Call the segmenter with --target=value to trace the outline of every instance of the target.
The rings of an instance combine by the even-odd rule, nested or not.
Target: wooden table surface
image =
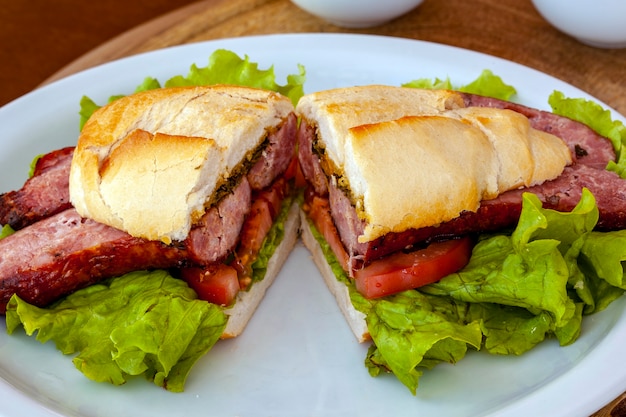
[[[287,0],[208,0],[196,2],[189,0],[104,0],[97,2],[78,0],[16,0],[3,2],[0,13],[0,106],[45,83],[117,58],[169,46],[217,38],[276,33],[317,32],[356,33],[385,35],[432,41],[486,53],[520,63],[561,79],[593,95],[621,113],[626,115],[626,49],[599,49],[584,45],[551,27],[535,10],[529,0],[427,0],[417,9],[389,23],[377,27],[357,30],[340,28],[305,13]],[[626,399],[623,395],[593,416],[626,416]]]
[[[257,34],[300,32],[342,32],[379,34],[425,40],[476,50],[521,63],[566,81],[588,92],[626,115],[626,49],[608,50],[586,46],[554,29],[543,20],[528,0],[427,0],[417,9],[400,18],[379,27],[357,30],[339,28],[309,15],[286,0],[207,0],[195,3],[190,0],[108,0],[97,2],[86,2],[78,0],[32,0],[28,2],[18,0],[4,3],[0,11],[0,41],[3,46],[0,50],[0,105],[24,94],[51,77],[56,78],[115,58],[162,47],[210,39]],[[174,8],[179,10],[146,23],[149,19]],[[112,39],[117,34],[133,27],[130,31]]]

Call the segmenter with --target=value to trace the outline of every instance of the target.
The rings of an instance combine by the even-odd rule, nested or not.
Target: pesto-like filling
[[[220,202],[222,198],[231,193],[241,180],[252,167],[261,157],[266,148],[269,146],[269,135],[267,135],[263,141],[254,149],[248,152],[240,163],[231,171],[230,176],[221,179],[218,183],[215,191],[212,196],[207,202],[206,209]]]
[[[365,219],[367,218],[364,207],[363,197],[358,197],[353,194],[350,187],[350,183],[342,168],[338,167],[326,154],[325,150],[325,146],[320,137],[316,127],[315,138],[312,144],[312,150],[313,154],[318,156],[320,161],[320,165],[327,179],[329,184],[332,183],[338,187],[347,197],[356,210],[357,216],[361,219]]]

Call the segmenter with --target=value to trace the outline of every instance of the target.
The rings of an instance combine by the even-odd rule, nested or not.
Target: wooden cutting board
[[[322,32],[371,34],[401,37],[436,42],[481,52],[523,64],[563,80],[593,95],[621,113],[626,115],[626,49],[600,49],[587,46],[559,32],[542,19],[528,0],[427,0],[417,9],[387,24],[372,28],[358,30],[341,28],[305,13],[287,0],[205,0],[190,5],[140,26],[106,43],[68,65],[47,80],[49,82],[99,64],[130,55],[176,45],[220,38],[264,34]],[[593,416],[626,416],[626,393]]]

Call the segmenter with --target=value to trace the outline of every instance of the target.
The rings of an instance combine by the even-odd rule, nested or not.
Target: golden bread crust
[[[219,183],[228,179],[232,172],[265,139],[267,132],[277,128],[293,110],[290,100],[276,93],[253,88],[218,85],[216,86],[164,88],[136,94],[119,99],[95,112],[83,128],[74,154],[70,175],[70,199],[80,214],[146,239],[168,241],[185,239],[193,221],[200,217],[205,209],[205,205]]]
[[[377,85],[368,85],[333,89],[308,94],[301,98],[296,107],[297,113],[307,120],[313,122],[318,127],[321,138],[330,138],[325,140],[326,147],[325,151],[334,164],[339,167],[343,166],[345,160],[343,139],[347,129],[360,125],[392,120],[408,115],[436,115],[445,110],[463,107],[463,99],[458,93],[444,90],[425,90]]]

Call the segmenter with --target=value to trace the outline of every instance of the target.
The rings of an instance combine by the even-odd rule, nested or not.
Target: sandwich
[[[82,288],[137,271],[165,270],[187,282],[200,298],[219,306],[226,317],[219,333],[220,338],[236,337],[242,332],[296,242],[299,226],[298,208],[294,201],[292,172],[295,158],[296,118],[291,100],[278,93],[261,89],[228,85],[213,85],[154,89],[118,99],[96,111],[85,124],[75,147],[55,152],[44,158],[26,190],[33,199],[54,185],[45,179],[60,178],[53,187],[72,204],[56,213],[37,220],[0,240],[1,307],[17,311],[23,301],[43,308]],[[9,193],[2,198],[7,201],[17,198]],[[13,205],[14,219],[20,211]],[[254,264],[262,257],[261,265]]]
[[[340,255],[347,273],[362,285],[365,294],[374,294],[377,286],[368,287],[361,275],[396,252],[438,237],[438,233],[427,238],[402,239],[401,246],[395,243],[379,243],[417,230],[437,227],[458,218],[462,213],[476,212],[482,200],[491,200],[509,190],[536,185],[557,177],[573,161],[566,143],[553,135],[532,128],[527,118],[518,113],[485,107],[465,107],[461,95],[445,90],[427,90],[382,86],[366,86],[324,91],[303,96],[296,109],[304,120],[299,132],[300,160],[304,174],[311,181],[314,192],[310,194],[305,209],[315,221],[319,218],[317,200],[328,199],[327,207],[346,253]],[[467,263],[471,246],[458,239],[460,259],[453,267],[433,276],[431,282],[459,269]],[[369,337],[361,319],[349,322],[361,342]],[[374,296],[390,295],[385,285]],[[340,304],[349,306],[344,289]],[[313,248],[310,235],[304,242]],[[416,270],[417,279],[423,279],[423,273]],[[315,259],[323,263],[318,250]]]
[[[283,200],[290,196],[289,183],[282,178],[294,157],[296,120],[291,101],[286,97],[269,91],[244,87],[218,86],[159,89],[121,99],[98,111],[84,127],[74,152],[69,179],[70,200],[79,215],[124,231],[134,237],[176,246],[183,242],[190,265],[211,269],[215,263],[222,263],[234,252],[230,268],[240,276],[234,281],[244,290],[252,281],[249,268],[260,248],[247,248],[252,254],[242,253],[242,247],[251,243],[249,239],[241,241],[255,215],[270,215],[269,227],[278,216]],[[224,337],[234,337],[240,334],[295,243],[298,225],[292,213],[286,220],[284,242],[279,246],[269,272],[261,283],[240,294],[236,304],[226,312],[231,316]],[[185,276],[189,281],[194,273],[183,267]],[[231,304],[233,299],[226,299],[222,304]],[[256,241],[260,246],[264,233]]]
[[[581,245],[593,230],[624,229],[623,216],[625,180],[604,168],[616,157],[611,142],[580,123],[566,118],[505,101],[453,91],[371,85],[321,91],[303,96],[295,108],[302,119],[298,132],[299,162],[307,184],[302,211],[302,241],[309,250],[359,343],[373,340],[366,362],[372,376],[390,370],[414,393],[421,370],[442,362],[457,362],[468,349],[483,349],[493,353],[522,353],[547,336],[555,335],[563,345],[576,339],[583,310],[590,311],[602,304],[591,280],[603,275],[592,269],[580,270],[576,256],[593,259],[591,245]],[[545,252],[532,256],[541,237]],[[523,333],[523,328],[534,329],[534,333]]]
[[[235,252],[241,245],[241,236],[256,213],[271,214],[270,224],[276,219],[282,203],[292,193],[284,175],[294,156],[296,119],[290,99],[273,92],[245,87],[217,85],[205,87],[187,87],[156,89],[122,98],[98,110],[85,125],[70,158],[59,157],[55,167],[69,172],[67,190],[72,207],[22,229],[2,240],[3,307],[14,293],[35,305],[44,306],[64,295],[102,279],[139,269],[156,268],[174,268],[189,270],[213,268],[232,256],[230,269],[239,268],[238,284],[250,284],[249,267],[256,253],[245,260]],[[298,223],[292,213],[286,221],[284,244],[276,254],[278,261],[262,284],[240,296],[243,300],[232,313],[237,319],[227,327],[224,336],[236,336],[241,332],[264,291],[271,283],[295,240]],[[107,263],[96,264],[88,258],[73,260],[80,251],[90,250],[89,258],[109,257]],[[26,264],[16,253],[29,249],[33,254]],[[55,281],[61,273],[69,276],[61,286],[55,287]],[[57,234],[63,238],[52,241],[59,247],[46,248]],[[53,250],[58,254],[52,260],[43,256]],[[49,282],[27,282],[26,277]],[[28,248],[20,246],[21,241],[30,244]],[[35,250],[36,245],[42,245],[42,252]]]
[[[176,287],[186,300],[197,297],[206,301],[184,308],[203,310],[189,350],[177,353],[180,363],[145,372],[139,365],[155,360],[138,361],[132,336],[148,328],[140,321],[124,326],[104,342],[129,340],[130,346],[115,346],[119,369],[103,375],[87,367],[83,352],[73,362],[91,379],[124,384],[127,374],[145,373],[159,385],[179,392],[192,363],[218,339],[239,336],[295,243],[299,232],[358,341],[372,343],[365,362],[372,376],[390,370],[413,392],[423,368],[460,360],[470,348],[496,353],[521,354],[549,335],[565,345],[576,340],[583,314],[600,310],[623,292],[624,282],[602,269],[602,265],[622,265],[626,237],[605,232],[626,228],[626,187],[624,179],[604,168],[617,160],[613,144],[580,122],[506,101],[461,92],[372,85],[315,92],[302,97],[296,106],[279,94],[247,87],[220,85],[209,87],[168,87],[121,98],[95,112],[84,126],[77,145],[51,152],[38,159],[31,177],[21,190],[0,195],[0,222],[18,231],[0,240],[0,308],[7,308],[7,330],[12,331],[20,325],[43,341],[53,339],[54,327],[64,312],[41,325],[36,305],[63,309],[81,304],[91,317],[92,296],[105,289],[125,293],[133,286],[136,300],[151,314],[167,302],[145,298],[142,288]],[[89,339],[86,348],[99,344]]]

